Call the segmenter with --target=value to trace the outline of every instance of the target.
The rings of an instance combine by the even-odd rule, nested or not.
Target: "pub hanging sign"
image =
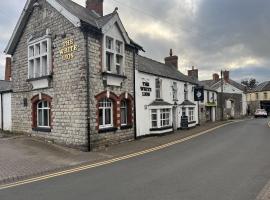
[[[74,52],[77,51],[78,51],[78,45],[75,44],[74,39],[69,39],[65,40],[62,44],[62,48],[60,50],[60,55],[61,55],[63,60],[70,60],[74,59]]]
[[[140,88],[142,92],[142,96],[149,97],[151,92],[152,92],[152,88],[150,87],[150,83],[146,81],[144,81],[143,80],[142,85]]]

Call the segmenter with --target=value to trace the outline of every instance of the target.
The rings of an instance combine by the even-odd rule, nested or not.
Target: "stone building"
[[[69,0],[27,0],[26,4],[4,53],[11,55],[12,59],[11,68],[11,74],[13,82],[12,107],[12,131],[25,133],[61,144],[84,150],[88,150],[134,139],[133,101],[134,93],[134,70],[137,62],[136,55],[142,48],[130,39],[119,17],[117,10],[107,15],[103,15],[103,0],[88,0],[85,8]]]
[[[228,71],[224,71],[223,73],[225,77],[221,79],[218,74],[213,74],[213,79],[211,80],[200,81],[204,84],[218,92],[218,98],[217,103],[218,101],[217,114],[217,120],[221,119],[240,118],[248,113],[247,112],[246,90],[245,86],[231,79],[230,78],[230,72]]]
[[[268,113],[269,116],[270,114],[270,81],[267,81],[260,84],[255,88],[247,92],[247,99],[249,114],[254,115],[256,109],[265,109]]]

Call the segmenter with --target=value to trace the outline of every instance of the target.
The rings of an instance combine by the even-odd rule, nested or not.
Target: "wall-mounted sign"
[[[194,100],[197,101],[204,101],[204,87],[198,86],[199,87],[195,87],[194,90]]]
[[[140,88],[142,92],[142,96],[150,96],[151,91],[152,93],[152,88],[150,86],[149,82],[145,81],[144,82],[143,80],[142,85]]]
[[[72,60],[74,57],[74,52],[77,51],[78,51],[78,45],[75,44],[74,39],[68,39],[64,41],[61,49],[60,50],[60,55],[61,55],[63,60]]]

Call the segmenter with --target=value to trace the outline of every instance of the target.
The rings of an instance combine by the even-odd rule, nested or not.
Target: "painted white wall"
[[[184,86],[185,82],[177,81],[170,79],[161,77],[140,72],[136,70],[135,72],[136,80],[136,85],[135,83],[136,90],[136,104],[137,126],[137,136],[143,136],[151,134],[150,132],[151,124],[151,115],[150,111],[154,107],[150,108],[148,105],[152,103],[152,102],[156,100],[155,83],[156,78],[160,78],[162,81],[162,99],[167,102],[173,105],[175,103],[173,100],[173,89],[172,91],[173,82],[177,82],[177,89],[178,87],[177,95],[178,99],[177,104],[181,104],[184,100]],[[189,94],[188,96],[189,100],[195,104],[194,109],[194,116],[196,123],[189,127],[198,125],[198,109],[197,102],[194,102],[194,95],[193,91],[194,85],[188,84],[188,88]],[[149,82],[149,87],[153,90],[150,92],[150,96],[142,96],[141,86],[144,81]],[[182,109],[178,105],[176,112],[178,114],[177,123],[177,128],[180,128],[180,122],[182,113]],[[158,107],[161,108],[171,108],[174,106],[166,106],[164,107]],[[173,121],[171,118],[171,125]]]
[[[223,86],[223,92],[226,93],[241,94],[242,96],[242,115],[246,115],[247,113],[247,97],[245,93],[232,85],[228,83],[225,83]],[[221,87],[220,87],[216,90],[219,92],[221,92]]]
[[[3,126],[2,128],[2,123],[0,123],[0,128],[7,131],[11,131],[11,119],[12,121],[11,116],[11,93],[5,93],[1,94],[0,95],[2,95],[3,102],[2,101],[1,103],[1,98],[0,101],[0,106],[1,104],[2,103],[3,103],[3,109],[2,111],[1,109],[1,105],[0,108],[0,113],[4,112],[3,113]],[[0,122],[2,122],[2,115],[0,115]]]

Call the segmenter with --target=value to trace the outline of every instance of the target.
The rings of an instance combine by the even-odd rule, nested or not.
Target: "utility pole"
[[[223,92],[224,94],[223,87],[224,84],[223,79],[223,72],[221,69],[221,119],[223,122],[224,118],[224,102],[223,95],[224,97]]]

